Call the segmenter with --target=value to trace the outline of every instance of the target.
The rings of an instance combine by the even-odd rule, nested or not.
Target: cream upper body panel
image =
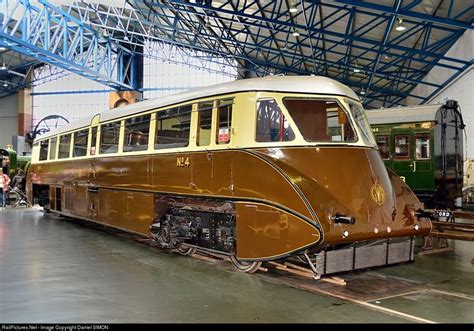
[[[41,141],[102,124],[120,121],[121,125],[118,152],[109,154],[91,153],[91,146],[99,146],[101,139],[101,133],[98,129],[95,141],[91,141],[93,131],[89,130],[88,149],[87,155],[79,157],[59,159],[56,156],[56,162],[85,158],[167,153],[179,153],[236,148],[254,148],[271,147],[327,145],[327,142],[310,142],[304,139],[295,122],[284,105],[284,98],[313,98],[335,101],[344,108],[355,130],[356,139],[351,142],[329,142],[332,145],[375,147],[375,143],[369,139],[364,138],[364,133],[359,126],[355,124],[354,117],[349,110],[351,104],[359,104],[355,93],[347,87],[329,78],[308,76],[310,77],[269,77],[232,82],[185,93],[156,100],[151,100],[112,110],[98,114],[91,118],[73,123],[59,130],[40,137],[37,141]],[[192,105],[192,111],[188,146],[182,147],[156,149],[154,135],[156,128],[157,112],[183,105]],[[257,124],[256,107],[258,102],[263,99],[271,99],[276,101],[294,133],[294,138],[290,141],[256,142],[256,130]],[[144,150],[123,153],[124,125],[126,119],[150,113],[150,123],[148,147]],[[233,103],[230,136],[230,142],[223,144],[218,143],[215,138],[218,130],[216,126],[218,100],[232,99]],[[212,130],[210,142],[207,146],[198,146],[197,139],[198,104],[207,101],[214,101],[212,116]],[[34,148],[34,155],[39,155],[39,145],[36,141]],[[34,157],[32,162],[46,162],[49,160],[38,161],[38,157]],[[73,149],[74,137],[72,137],[71,154]]]
[[[152,99],[140,102],[116,109],[104,111],[98,114],[100,117],[100,122],[105,122],[152,110],[205,98],[237,93],[239,92],[262,91],[314,94],[347,96],[358,101],[358,98],[354,91],[348,87],[330,78],[319,76],[268,76],[268,77],[239,80],[195,89],[161,98]],[[90,125],[92,119],[96,116],[79,120],[64,126],[60,129],[52,131],[41,136],[41,139],[56,135],[60,132],[66,132]]]

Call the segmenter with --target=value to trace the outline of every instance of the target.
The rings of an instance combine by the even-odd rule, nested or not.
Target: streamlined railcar
[[[264,261],[297,257],[309,264],[316,276],[413,260],[413,238],[430,233],[431,221],[419,212],[420,202],[404,182],[385,167],[358,97],[351,89],[329,78],[289,76],[248,79],[208,87],[107,111],[41,136],[33,144],[33,161],[28,175],[31,200],[58,214],[104,224],[154,239],[163,247],[177,250],[182,254],[190,254],[199,249],[228,256],[239,271],[255,272]]]
[[[423,203],[430,208],[455,208],[457,199],[462,198],[463,180],[463,162],[464,158],[463,145],[463,130],[465,126],[457,101],[450,100],[442,104],[391,108],[366,111],[370,123],[384,163],[405,181]]]

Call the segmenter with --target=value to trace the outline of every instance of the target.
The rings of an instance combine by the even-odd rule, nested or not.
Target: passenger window
[[[289,141],[294,140],[295,136],[293,131],[288,122],[277,103],[274,99],[262,99],[257,102],[256,136],[255,138],[257,142],[268,142]]]
[[[49,160],[53,160],[56,159],[57,142],[57,138],[55,137],[50,139],[49,159]]]
[[[140,116],[125,120],[125,126],[124,145],[123,152],[138,151],[148,150],[148,144],[150,123],[151,114]]]
[[[333,100],[309,99],[299,99],[285,98],[284,103],[295,123],[306,141],[313,142],[354,142],[356,138],[355,134],[346,112],[342,108],[337,101]]]
[[[120,127],[121,125],[119,121],[117,122],[109,123],[101,125],[100,130],[101,134],[100,143],[100,154],[105,154],[114,153],[118,152],[118,148],[120,131]]]
[[[409,158],[409,153],[410,147],[409,140],[409,136],[405,135],[398,135],[400,136],[395,136],[395,158],[400,159],[405,159]]]
[[[68,135],[64,135],[60,136],[59,140],[59,144],[58,159],[61,159],[68,158],[70,154],[70,148],[71,138],[71,134],[66,134]]]
[[[96,150],[97,134],[97,127],[93,127],[92,129],[91,127],[91,140],[90,155],[94,155],[96,154]]]
[[[429,159],[430,157],[430,140],[429,135],[425,135],[421,136],[417,136],[416,139],[415,149],[416,147],[415,154],[415,159],[419,160],[424,159]]]
[[[379,148],[380,153],[383,160],[384,159],[385,160],[390,159],[390,143],[389,136],[385,135],[377,135],[376,138],[376,142]]]
[[[185,105],[187,106],[178,107],[157,112],[156,117],[155,149],[172,148],[185,147],[189,145],[189,140],[190,128],[192,105]]]
[[[226,144],[230,142],[231,136],[231,130],[233,99],[228,99],[224,100],[218,100],[217,112],[218,111],[217,118],[218,120],[217,128],[216,144]]]
[[[212,111],[213,107],[213,102],[202,102],[204,103],[199,103],[198,108],[198,121],[197,144],[199,146],[207,146],[210,144],[211,138]]]
[[[88,129],[87,129],[76,132],[74,132],[74,140],[73,153],[73,157],[79,157],[86,156],[87,154],[87,143],[89,131]]]
[[[48,156],[48,150],[49,140],[44,140],[40,142],[40,152],[39,159],[40,161],[45,160],[47,160]]]

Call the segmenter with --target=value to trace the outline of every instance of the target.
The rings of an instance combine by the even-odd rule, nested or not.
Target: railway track
[[[432,221],[433,229],[429,236],[448,239],[462,240],[467,241],[474,241],[474,223],[449,222],[437,221]]]
[[[303,265],[297,259],[293,261],[273,262],[264,262],[256,273],[247,275],[274,283],[295,288],[316,294],[331,297],[340,301],[354,304],[382,313],[404,319],[411,322],[433,324],[437,321],[410,313],[390,308],[383,305],[386,300],[397,298],[432,296],[440,296],[456,298],[474,304],[474,296],[458,293],[441,291],[408,279],[388,276],[380,274],[375,271],[357,272],[334,277],[325,276],[318,280],[314,280],[314,275],[310,268]],[[153,240],[102,225],[74,219],[69,221],[76,223],[80,223],[87,227],[96,229],[113,234],[128,241],[138,242],[149,247],[158,245]],[[220,268],[224,268],[230,272],[239,272],[232,267],[228,256],[206,251],[202,251],[198,249],[195,253],[186,257],[200,260]],[[437,222],[446,227],[457,227],[456,223]],[[469,224],[467,228],[472,229],[473,225]]]

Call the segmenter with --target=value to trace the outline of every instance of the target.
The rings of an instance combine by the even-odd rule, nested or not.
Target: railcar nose
[[[426,234],[431,230],[430,221],[419,220],[414,211],[421,206],[418,200],[408,187],[395,175],[388,172],[376,149],[361,148],[331,149],[317,148],[318,169],[314,171],[312,179],[325,187],[325,198],[312,197],[311,200],[325,233],[324,240],[327,244],[348,242],[381,238],[401,237]]]
[[[282,150],[284,156],[276,160],[282,169],[288,172],[312,207],[323,230],[323,240],[325,245],[368,240],[429,234],[431,227],[430,221],[419,219],[416,215],[416,210],[422,206],[411,190],[394,173],[388,173],[377,149],[373,148],[337,146],[322,146],[313,148],[293,149]]]

